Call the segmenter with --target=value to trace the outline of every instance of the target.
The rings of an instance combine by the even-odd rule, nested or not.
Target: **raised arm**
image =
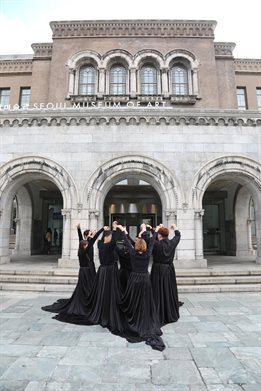
[[[102,228],[98,231],[96,232],[94,236],[89,239],[89,246],[90,244],[93,245],[99,236],[104,230],[104,227]]]
[[[181,234],[179,230],[178,230],[176,225],[174,224],[172,224],[170,228],[174,230],[175,234],[175,235],[171,240],[172,243],[174,243],[175,247],[177,246],[181,238]]]
[[[128,236],[128,234],[126,228],[121,225],[118,225],[117,228],[119,229],[123,232],[124,238],[124,242],[127,247],[130,254],[133,253],[134,249],[132,245],[131,240]]]
[[[157,232],[155,231],[149,241],[148,250],[147,250],[148,252],[149,257],[152,253],[155,242],[155,240],[157,236]]]
[[[82,239],[83,241],[83,236],[81,231],[80,224],[76,224],[78,225],[75,227],[77,227],[77,231],[79,240],[79,243]]]

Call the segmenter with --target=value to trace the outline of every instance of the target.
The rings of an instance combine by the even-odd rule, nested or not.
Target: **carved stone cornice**
[[[261,71],[261,59],[236,59],[234,60],[235,72],[256,72],[260,73]]]
[[[261,127],[261,117],[259,112],[255,111],[246,111],[243,113],[236,110],[198,110],[188,109],[152,108],[148,109],[144,107],[136,108],[115,108],[85,108],[73,109],[71,108],[46,110],[48,109],[6,110],[0,110],[0,128],[5,127],[20,127],[43,126],[80,126],[84,125],[88,126],[99,125],[152,125],[181,126],[185,125],[200,126],[221,126],[225,127],[234,126],[238,126]]]
[[[96,20],[92,21],[52,21],[50,24],[53,34],[53,38],[88,37],[194,37],[201,37],[214,38],[214,32],[217,22],[212,20],[201,20],[197,21],[193,20],[103,20],[105,21]]]
[[[233,51],[236,45],[234,44],[236,43],[228,42],[214,42],[215,56],[218,57],[233,57]]]
[[[32,71],[32,60],[30,59],[24,59],[6,60],[2,60],[0,57],[0,73],[31,73]]]
[[[33,43],[31,46],[34,52],[34,59],[37,58],[48,58],[48,59],[52,57],[52,52],[53,44],[51,43]]]

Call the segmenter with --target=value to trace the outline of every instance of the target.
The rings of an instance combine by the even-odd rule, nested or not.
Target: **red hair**
[[[169,229],[165,227],[161,227],[158,231],[158,235],[159,234],[164,237],[168,237],[169,233]]]

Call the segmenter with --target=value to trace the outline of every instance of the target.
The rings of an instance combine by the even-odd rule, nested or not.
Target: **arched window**
[[[175,95],[187,95],[189,94],[188,81],[188,72],[186,67],[182,64],[178,63],[179,64],[174,64],[174,65],[171,69],[171,74],[172,94]]]
[[[95,68],[91,65],[86,65],[81,67],[79,75],[79,95],[91,95],[95,94],[96,78],[96,72]]]
[[[110,94],[115,95],[119,95],[126,94],[126,70],[124,66],[120,64],[116,64],[111,67],[110,72],[110,85],[109,90]]]
[[[141,81],[141,94],[144,95],[153,95],[158,93],[157,84],[157,71],[154,65],[152,64],[145,64],[141,69],[140,79]]]

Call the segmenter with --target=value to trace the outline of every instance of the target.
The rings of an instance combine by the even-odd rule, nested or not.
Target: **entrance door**
[[[151,225],[153,227],[162,222],[162,208],[159,196],[155,189],[148,183],[141,179],[134,177],[128,177],[115,184],[110,190],[107,195],[104,202],[104,221],[105,225],[111,226],[112,222],[116,220],[122,225],[127,227],[127,229],[131,237],[135,238],[140,230],[140,225],[143,223]]]
[[[214,202],[214,201],[210,204],[203,204],[204,211],[203,224],[203,246],[205,254],[220,254],[224,252],[224,231],[223,227],[224,223],[223,215],[224,211],[223,206],[223,201],[218,201]]]
[[[118,221],[118,223],[124,226],[126,226],[128,232],[132,238],[135,238],[138,234],[140,230],[140,225],[143,223],[151,225],[152,227],[155,226],[156,216],[155,214],[130,213],[118,213],[116,214],[112,214],[111,217],[112,221]]]

